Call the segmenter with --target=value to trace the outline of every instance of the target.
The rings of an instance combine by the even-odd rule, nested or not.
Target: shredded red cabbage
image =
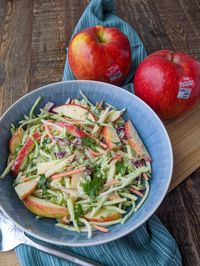
[[[126,139],[125,130],[125,126],[124,125],[120,125],[116,128],[118,129],[116,129],[120,139]]]
[[[59,159],[61,159],[65,157],[67,153],[66,151],[62,151],[55,153],[55,156]]]
[[[80,137],[75,138],[72,142],[72,144],[76,145],[80,145],[81,143],[82,142]]]
[[[133,160],[135,159],[131,160],[132,164],[137,168],[144,166],[144,162],[142,158],[142,160]]]
[[[71,141],[66,139],[63,139],[58,137],[54,137],[54,139],[58,144],[62,145],[66,145],[66,144],[70,145],[71,143]]]

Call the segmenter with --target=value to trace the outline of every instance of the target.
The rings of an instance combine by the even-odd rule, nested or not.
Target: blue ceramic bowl
[[[20,99],[7,110],[0,120],[0,173],[5,168],[8,155],[8,142],[10,138],[10,123],[16,124],[22,118],[24,114],[28,114],[30,108],[38,96],[42,96],[42,100],[38,109],[44,106],[46,102],[52,101],[59,105],[64,103],[67,98],[80,98],[79,90],[83,90],[92,102],[104,100],[119,109],[126,108],[125,119],[131,119],[139,132],[153,159],[152,170],[152,178],[150,182],[150,194],[141,208],[123,225],[120,224],[110,227],[109,233],[104,234],[98,231],[94,232],[92,239],[87,240],[87,233],[82,233],[70,232],[55,226],[55,220],[51,219],[41,219],[37,220],[34,215],[27,210],[16,194],[12,186],[13,178],[10,174],[0,181],[0,205],[3,211],[19,226],[27,233],[41,240],[60,245],[68,246],[86,246],[104,243],[117,239],[129,233],[137,228],[145,222],[158,208],[167,192],[171,180],[173,165],[173,158],[171,144],[167,133],[161,121],[151,108],[136,96],[118,87],[104,83],[93,81],[67,81],[48,85],[33,91]]]

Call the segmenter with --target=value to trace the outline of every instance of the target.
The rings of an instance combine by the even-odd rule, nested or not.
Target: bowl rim
[[[173,151],[170,139],[166,129],[162,121],[151,107],[141,99],[134,94],[118,86],[103,82],[90,80],[66,80],[68,81],[63,81],[51,83],[38,88],[33,90],[26,94],[21,97],[16,101],[4,112],[0,118],[0,123],[6,114],[19,102],[23,99],[33,94],[37,91],[41,91],[46,88],[51,87],[58,84],[83,83],[89,83],[94,84],[98,83],[103,84],[106,86],[113,87],[114,89],[118,88],[117,89],[128,96],[134,97],[150,111],[154,116],[158,123],[161,127],[165,136],[167,144],[168,144],[170,161],[169,169],[169,175],[165,189],[164,193],[162,195],[153,207],[135,226],[124,232],[120,232],[116,235],[108,238],[107,239],[91,241],[92,239],[88,239],[88,244],[87,242],[83,243],[84,242],[78,243],[62,242],[54,240],[48,240],[48,238],[43,237],[31,231],[24,227],[14,220],[11,216],[7,214],[6,210],[3,209],[0,202],[0,210],[18,227],[27,234],[39,240],[56,245],[63,246],[82,247],[93,246],[110,242],[116,240],[125,236],[134,231],[148,220],[155,212],[159,207],[164,199],[166,195],[170,185],[172,177],[174,161],[173,158]]]

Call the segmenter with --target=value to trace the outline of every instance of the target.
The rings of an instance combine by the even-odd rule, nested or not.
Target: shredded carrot
[[[103,101],[99,102],[101,103],[97,102],[96,101],[96,105],[100,110],[103,104]]]
[[[46,120],[48,121],[44,121],[46,122],[42,124],[46,125],[51,128],[56,129],[60,134],[62,131],[62,127],[57,125],[55,122],[56,121],[50,120]]]
[[[70,222],[68,218],[66,217],[68,216],[64,216],[61,220],[61,222],[65,224],[69,224]]]
[[[93,225],[95,229],[99,230],[99,231],[107,233],[109,231],[108,228],[107,228],[100,226],[93,224],[95,225]]]
[[[67,170],[67,171],[72,170],[74,166],[72,166],[72,165],[68,167]]]
[[[55,140],[54,140],[52,135],[47,125],[44,124],[45,130],[47,131],[48,137],[53,141],[51,142],[55,142]]]
[[[27,177],[23,177],[23,181],[26,182],[24,181],[28,181],[31,180]]]
[[[149,178],[146,173],[143,173],[144,179],[148,181],[149,179]]]
[[[89,148],[88,147],[89,152],[95,157],[102,155],[102,153],[98,152],[96,152],[93,150]]]
[[[101,141],[99,142],[98,142],[97,138],[96,138],[92,136],[89,137],[91,138],[97,142],[98,143],[99,143],[99,145],[106,149],[107,149],[107,145]]]
[[[135,151],[138,155],[142,156],[142,153],[140,148],[136,142],[132,139],[128,138],[128,141],[130,145]]]
[[[72,122],[76,123],[83,122],[83,120],[79,120],[73,119],[66,117],[65,118],[66,122],[70,122],[68,123]]]
[[[76,174],[82,172],[86,169],[85,167],[81,167],[81,168],[74,170],[61,173],[53,175],[52,178],[52,180],[54,180],[61,177],[68,176],[74,174]]]
[[[115,157],[113,157],[112,161],[115,162],[117,162],[122,156],[122,154],[116,154]]]
[[[120,181],[114,179],[109,181],[104,185],[107,186],[111,186],[115,184],[118,184],[119,182]]]
[[[107,145],[100,141],[99,143],[103,148],[107,149]]]
[[[149,162],[151,163],[153,161],[152,158],[149,157],[144,155],[143,158],[144,159]]]
[[[144,195],[139,191],[131,187],[129,190],[133,193],[139,195],[137,196],[143,197]]]

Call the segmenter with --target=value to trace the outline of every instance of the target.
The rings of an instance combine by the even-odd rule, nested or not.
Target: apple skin
[[[94,222],[107,222],[111,221],[116,220],[122,217],[121,213],[108,211],[108,210],[101,209],[95,216],[91,217],[90,216],[86,214],[85,217],[86,220]]]
[[[38,180],[29,180],[29,181],[18,184],[15,188],[15,190],[21,200],[22,200],[29,196],[33,193],[37,186],[38,182]]]
[[[117,85],[120,85],[125,79],[130,69],[131,63],[131,49],[129,41],[125,34],[120,31],[117,28],[98,26],[87,28],[79,32],[74,36],[69,45],[68,52],[68,59],[70,67],[76,79],[92,80],[96,80],[105,82]]]
[[[40,133],[36,131],[32,136],[27,139],[24,145],[19,151],[15,160],[12,167],[12,173],[15,177],[17,175],[20,169],[23,164],[24,161],[28,155],[32,152],[35,147],[35,145],[33,139],[38,140],[40,139],[41,135]]]
[[[30,138],[29,138],[24,145],[20,150],[13,164],[12,169],[12,173],[14,176],[18,176],[17,175],[25,159],[29,154],[30,153],[31,153],[35,146],[34,141]]]
[[[64,114],[64,115],[73,119],[77,119],[77,118],[81,120],[86,120],[84,119],[88,118],[94,122],[96,121],[95,116],[86,108],[80,105],[76,104],[67,104],[59,106],[58,106],[52,109],[56,113]]]
[[[135,128],[130,120],[129,119],[126,123],[125,121],[125,133],[128,140],[130,146],[144,159],[150,162],[152,162],[152,159],[149,153],[143,143]]]
[[[43,217],[52,218],[61,218],[68,215],[69,213],[67,208],[62,206],[57,205],[53,203],[49,202],[44,199],[41,199],[33,196],[29,196],[23,200],[23,202],[27,209],[36,215]]]
[[[143,60],[137,68],[134,80],[134,91],[136,95],[142,99],[149,105],[150,105],[159,116],[164,119],[174,118],[186,110],[190,108],[199,101],[200,97],[200,63],[190,56],[181,52],[175,52],[167,50],[161,50],[151,54]],[[180,88],[188,88],[192,90],[188,98],[180,98],[179,91]]]
[[[67,129],[67,131],[73,135],[73,136],[82,138],[87,136],[86,135],[84,132],[85,131],[80,130],[77,126],[68,124],[66,123],[61,122],[57,122],[56,124]]]
[[[102,135],[104,138],[107,145],[109,149],[116,149],[118,148],[121,142],[115,128],[113,127],[108,126],[104,126],[102,131]],[[119,144],[115,144],[118,143],[119,143]]]
[[[22,128],[18,128],[13,135],[9,142],[9,147],[11,154],[14,154],[17,148],[21,143],[23,136],[23,130]]]

